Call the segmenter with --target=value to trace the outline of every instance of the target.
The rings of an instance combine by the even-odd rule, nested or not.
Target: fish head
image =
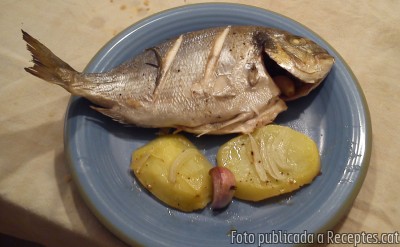
[[[313,89],[320,84],[332,68],[334,62],[334,58],[327,51],[312,40],[285,32],[280,30],[271,29],[268,33],[263,34],[259,33],[257,38],[258,42],[262,42],[261,46],[262,46],[265,53],[271,59],[279,66],[291,74],[298,81],[297,84],[301,85],[295,98],[306,95]]]
[[[274,30],[272,35],[268,35],[268,37],[263,44],[264,50],[270,58],[274,60],[278,65],[286,70],[299,79],[307,83],[317,83],[323,79],[330,70],[334,62],[334,58],[324,49],[313,41],[309,39],[295,35],[282,31]]]

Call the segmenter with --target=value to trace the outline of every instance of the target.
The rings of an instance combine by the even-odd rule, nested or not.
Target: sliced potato
[[[234,173],[236,180],[236,186],[235,197],[243,200],[258,201],[275,196],[296,190],[302,186],[311,182],[320,173],[320,159],[318,150],[315,142],[305,135],[287,127],[274,125],[269,125],[256,130],[253,134],[238,136],[223,145],[219,150],[217,156],[218,166],[222,166],[228,168]]]
[[[212,193],[212,183],[209,174],[209,170],[213,167],[210,163],[190,141],[181,135],[166,135],[157,138],[146,145],[134,151],[132,157],[131,167],[136,177],[144,187],[148,189],[153,195],[163,202],[172,207],[183,211],[188,212],[203,208],[211,201]]]

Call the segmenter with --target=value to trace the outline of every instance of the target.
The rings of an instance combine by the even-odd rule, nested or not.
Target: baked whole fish
[[[34,66],[24,69],[35,76],[63,87],[73,95],[81,96],[96,104],[91,108],[122,123],[154,128],[170,127],[200,135],[207,134],[248,133],[273,121],[280,112],[286,110],[285,100],[290,100],[303,96],[320,84],[332,67],[334,60],[325,50],[312,41],[283,31],[264,27],[250,26],[226,26],[185,33],[176,38],[147,49],[131,60],[105,73],[80,73],[56,56],[46,47],[23,30],[23,38],[27,43],[27,48],[32,54]],[[286,93],[287,83],[281,83],[282,75],[289,84],[290,92]]]

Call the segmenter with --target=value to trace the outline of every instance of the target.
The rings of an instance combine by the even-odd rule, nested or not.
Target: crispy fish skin
[[[312,41],[302,38],[300,42],[292,41],[290,48],[282,49],[287,46],[279,39],[292,40],[301,38],[282,31],[263,27],[249,26],[229,26],[208,29],[187,33],[154,47],[148,49],[131,60],[105,73],[80,73],[64,62],[38,41],[22,30],[23,38],[27,43],[27,48],[32,54],[34,66],[24,69],[28,72],[49,82],[60,85],[72,94],[84,97],[97,105],[92,108],[120,122],[145,127],[171,127],[201,135],[210,134],[248,133],[259,127],[272,122],[278,114],[286,109],[286,105],[280,97],[280,91],[271,78],[264,66],[263,55],[268,53],[281,66],[290,72],[298,70],[307,74],[307,78],[313,78],[303,83],[319,84],[329,71],[333,63],[333,58]],[[312,64],[300,59],[312,59]]]

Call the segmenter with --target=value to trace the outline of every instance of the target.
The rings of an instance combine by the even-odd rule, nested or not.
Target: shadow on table
[[[25,240],[8,235],[2,234],[0,232],[0,246],[4,246],[21,247],[44,247],[44,246],[37,243]]]
[[[8,147],[0,151],[0,157],[7,161],[7,166],[0,175],[0,180],[4,179],[11,174],[15,174],[32,160],[47,153],[54,151],[55,155],[54,160],[55,177],[57,182],[59,194],[62,200],[64,209],[60,211],[58,199],[48,202],[48,209],[55,212],[66,212],[69,218],[67,222],[73,226],[61,225],[59,216],[55,216],[55,218],[50,220],[45,217],[53,212],[41,215],[25,207],[6,200],[1,200],[0,207],[0,232],[5,233],[0,235],[0,246],[24,246],[28,247],[51,246],[86,246],[90,247],[107,246],[125,246],[116,244],[118,240],[113,241],[104,241],[104,245],[100,242],[105,238],[99,235],[105,235],[99,224],[81,200],[75,188],[69,178],[69,172],[66,167],[66,162],[64,157],[62,140],[63,132],[63,120],[50,122],[24,130],[10,132],[0,135],[0,143],[2,147]],[[93,236],[90,240],[84,236],[86,235]],[[82,233],[76,230],[84,228]],[[13,214],[8,214],[3,212],[13,212]],[[29,181],[26,181],[26,185],[29,186]],[[25,241],[19,239],[19,238],[27,239]],[[52,188],[41,188],[44,190]],[[42,193],[40,190],[36,193]]]
[[[50,247],[55,246],[59,247],[82,246],[94,247],[99,245],[94,244],[84,238],[80,235],[65,229],[65,227],[47,219],[44,217],[15,204],[3,200],[0,204],[0,212],[13,212],[13,214],[0,213],[0,231],[12,236],[17,236],[26,240],[27,242],[18,240],[13,237],[6,237],[0,239],[0,246],[15,246],[38,247],[45,246]],[[2,243],[16,243],[11,245],[5,244]]]
[[[77,188],[73,182],[63,150],[59,150],[56,155],[54,161],[56,178],[58,182],[58,187],[63,204],[71,225],[74,230],[83,231],[81,238],[84,239],[84,245],[78,245],[81,246],[91,246],[95,247],[108,246],[127,246],[108,231],[89,209],[81,197]]]

